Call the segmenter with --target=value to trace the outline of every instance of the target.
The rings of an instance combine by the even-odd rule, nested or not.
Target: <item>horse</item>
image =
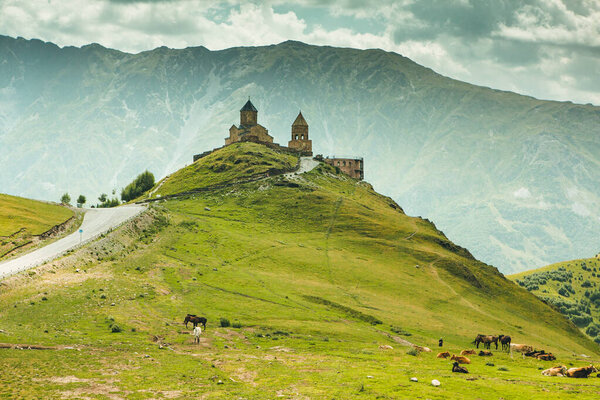
[[[194,328],[199,324],[203,324],[203,329],[206,330],[206,327],[207,319],[203,317],[199,317],[193,314],[187,314],[184,321],[187,329],[187,325],[189,321],[193,324]]]
[[[504,351],[505,349],[508,353],[510,351],[511,337],[507,335],[499,335],[498,337],[500,341],[501,345],[501,349]]]
[[[496,351],[498,348],[498,336],[478,334],[474,341],[473,340],[472,344],[475,344],[478,349],[479,344],[483,342],[484,348],[490,349],[491,347],[491,343],[495,344]]]
[[[200,337],[202,330],[199,326],[197,326],[193,329],[194,343],[200,344]]]

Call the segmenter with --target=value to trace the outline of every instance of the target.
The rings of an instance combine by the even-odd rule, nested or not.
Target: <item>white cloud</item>
[[[515,198],[522,199],[526,199],[531,198],[532,195],[531,194],[528,188],[524,187],[521,187],[513,193],[513,195]]]

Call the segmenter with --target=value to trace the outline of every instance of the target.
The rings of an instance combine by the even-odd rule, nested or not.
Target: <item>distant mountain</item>
[[[598,249],[600,197],[600,107],[545,101],[510,93],[479,87],[446,78],[399,55],[383,51],[311,46],[297,42],[285,42],[278,45],[210,51],[202,47],[174,50],[163,47],[133,55],[93,45],[61,48],[41,41],[0,37],[0,191],[36,198],[57,199],[64,191],[93,198],[101,192],[118,190],[147,168],[160,177],[190,162],[193,154],[222,145],[229,127],[240,120],[238,110],[250,95],[259,112],[258,118],[278,143],[287,144],[293,120],[300,108],[310,125],[310,133],[316,153],[365,156],[365,177],[381,192],[391,195],[410,214],[431,217],[452,239],[471,250],[475,256],[507,272],[595,253]]]

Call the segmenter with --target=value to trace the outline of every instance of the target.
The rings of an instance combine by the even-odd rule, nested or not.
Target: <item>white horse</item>
[[[193,330],[192,335],[193,333],[194,339],[194,343],[200,343],[200,336],[202,332],[201,328],[200,326],[196,326]]]

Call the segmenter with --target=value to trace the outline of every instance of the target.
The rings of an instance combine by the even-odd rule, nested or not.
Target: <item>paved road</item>
[[[78,231],[48,245],[14,259],[0,263],[0,279],[7,276],[20,272],[44,263],[53,259],[59,256],[65,252],[78,246],[82,243],[88,241],[109,230],[119,225],[127,220],[143,211],[146,207],[138,205],[129,205],[115,208],[93,209],[87,209],[80,229],[83,230],[81,237]]]

